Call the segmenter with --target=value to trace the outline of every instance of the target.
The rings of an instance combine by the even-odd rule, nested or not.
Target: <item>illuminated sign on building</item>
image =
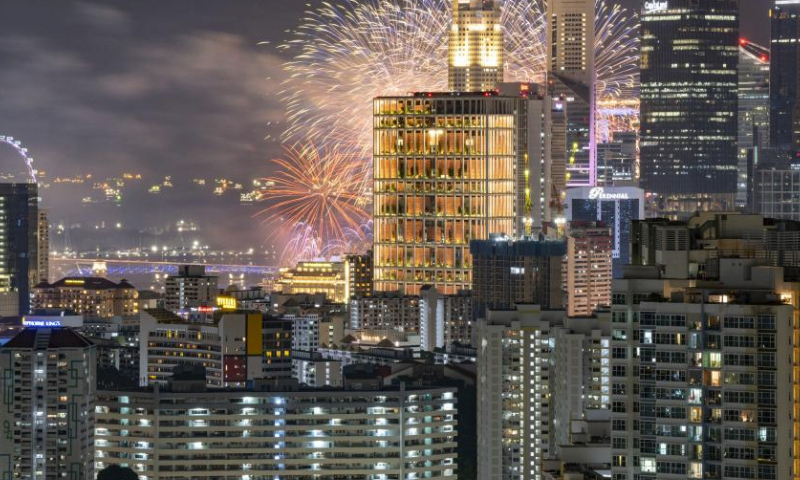
[[[604,188],[600,187],[595,187],[590,190],[588,196],[589,200],[626,200],[630,198],[630,194],[621,192],[615,193],[606,193]]]
[[[22,325],[26,327],[35,328],[57,328],[62,327],[79,328],[83,326],[83,316],[79,315],[62,315],[58,316],[52,315],[30,315],[22,317]]]
[[[60,327],[62,326],[62,322],[58,320],[31,320],[23,319],[22,324],[27,327],[45,328]]]
[[[237,302],[235,298],[231,297],[219,296],[217,299],[217,305],[223,310],[237,310]]]
[[[645,13],[655,13],[667,10],[669,8],[668,1],[645,1],[644,7]]]

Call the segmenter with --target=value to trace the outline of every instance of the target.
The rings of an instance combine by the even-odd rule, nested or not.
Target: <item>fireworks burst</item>
[[[317,10],[308,12],[294,39],[281,47],[293,54],[293,59],[284,66],[290,76],[284,86],[283,97],[287,107],[289,126],[283,137],[291,142],[311,137],[322,144],[338,144],[368,163],[371,156],[371,100],[378,96],[402,95],[416,91],[446,91],[448,33],[451,20],[451,0],[344,0],[336,4],[326,3]],[[638,90],[638,18],[619,5],[609,6],[602,0],[597,0],[596,41],[598,72],[598,99],[626,97]],[[546,67],[546,19],[542,0],[509,0],[504,3],[502,21],[505,35],[506,80],[542,82]],[[371,169],[366,168],[362,182],[365,188],[369,182]]]
[[[283,221],[295,228],[308,227],[301,236],[313,238],[319,251],[321,245],[328,241],[347,238],[348,229],[357,228],[366,220],[367,214],[359,201],[361,193],[352,178],[359,176],[364,164],[336,147],[319,150],[312,144],[303,147],[286,147],[286,158],[273,160],[278,169],[274,175],[263,180],[272,186],[259,193],[259,200],[267,202],[268,206],[257,214],[265,217],[265,221]],[[298,235],[292,235],[292,241]]]

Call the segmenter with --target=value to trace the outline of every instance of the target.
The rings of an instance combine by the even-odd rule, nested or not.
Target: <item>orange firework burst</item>
[[[311,144],[300,147],[285,147],[285,158],[272,160],[278,170],[271,176],[263,180],[271,186],[259,193],[259,200],[270,204],[256,215],[266,216],[265,221],[283,220],[290,231],[301,222],[311,228],[314,236],[322,243],[345,238],[348,229],[357,228],[370,216],[361,203],[363,192],[358,182],[363,166],[352,154],[346,154],[336,147],[321,150]]]

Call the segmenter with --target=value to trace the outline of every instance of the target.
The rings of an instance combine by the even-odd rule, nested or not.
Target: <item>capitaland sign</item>
[[[646,1],[644,4],[644,9],[645,13],[655,13],[667,10],[669,8],[668,1],[660,1],[657,0],[653,1]]]
[[[616,192],[607,193],[603,187],[595,187],[590,190],[588,197],[591,200],[626,200],[630,199],[630,195],[628,193]]]

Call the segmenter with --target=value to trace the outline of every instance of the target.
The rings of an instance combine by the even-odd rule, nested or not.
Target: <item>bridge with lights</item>
[[[101,272],[110,277],[117,277],[121,278],[139,275],[148,275],[152,274],[171,275],[177,274],[178,265],[183,262],[97,258],[72,258],[57,257],[49,259],[53,270],[62,276],[86,276],[95,275]],[[207,274],[214,275],[242,275],[267,277],[276,274],[280,268],[275,266],[232,264],[221,264],[197,262],[184,262],[205,265]]]

